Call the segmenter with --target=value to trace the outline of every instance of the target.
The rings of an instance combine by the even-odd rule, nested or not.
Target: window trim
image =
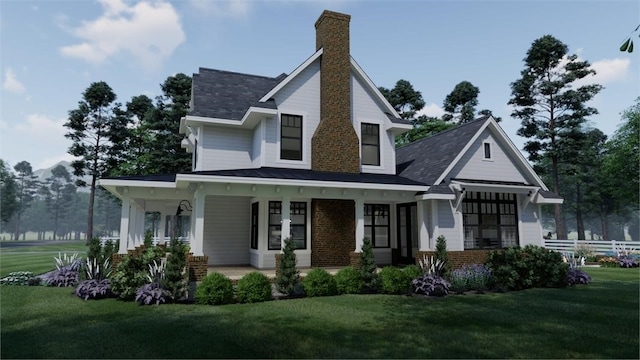
[[[520,246],[520,230],[518,206],[518,196],[514,193],[507,193],[479,191],[467,192],[462,202],[464,204],[477,204],[479,210],[475,213],[466,213],[463,206],[461,212],[462,215],[463,243],[464,250],[478,250],[489,249],[493,250],[506,248],[503,244],[501,227],[513,227],[515,230],[515,240],[516,246]],[[483,229],[483,223],[482,221],[483,215],[494,215],[497,217],[496,222],[497,234],[499,243],[499,247],[484,247],[481,240],[479,247],[475,247],[467,248],[465,244],[466,242],[466,236],[465,232],[467,226],[474,226],[478,228],[478,237],[482,238],[481,234]],[[482,211],[482,204],[496,204],[496,213],[490,213],[484,214]],[[469,224],[463,220],[466,214],[475,214],[479,217],[476,224]],[[503,225],[501,218],[504,215],[511,215],[515,217],[514,225]],[[504,214],[500,212],[500,205],[513,205],[513,214]],[[489,198],[481,198],[481,193],[489,194]],[[504,199],[505,195],[513,198],[511,199]]]
[[[381,152],[381,141],[380,124],[376,123],[364,122],[360,122],[360,145],[361,161],[361,165],[364,166],[380,167],[382,164],[381,157],[382,159]],[[371,163],[364,163],[364,145],[369,146],[375,146],[377,149],[377,164]],[[364,140],[365,127],[369,127],[368,126],[376,128],[377,132],[377,143],[375,144],[369,143],[365,143]]]
[[[252,202],[251,205],[250,238],[250,249],[257,250],[259,249],[259,229],[260,219],[259,221],[260,215],[260,202]]]
[[[267,221],[267,249],[273,251],[281,251],[281,242],[278,247],[272,247],[269,241],[271,234],[271,227],[279,227],[281,232],[282,226],[282,201],[276,200],[272,200],[268,202]],[[296,226],[304,226],[304,238],[303,247],[296,247],[296,250],[307,250],[308,246],[308,223],[309,207],[307,201],[290,201],[290,214],[293,214],[292,209],[293,211],[294,205],[303,205],[305,213],[303,219],[304,217],[304,224],[298,224],[290,223],[290,229]],[[280,214],[280,223],[276,224],[271,223],[271,214],[272,204],[279,204]]]
[[[486,141],[484,141],[483,144],[482,152],[483,156],[483,160],[490,161],[494,160],[493,159],[492,142]]]
[[[304,154],[304,137],[305,131],[304,120],[305,116],[302,114],[298,114],[290,112],[283,112],[278,115],[278,160],[286,162],[297,162],[295,163],[303,162],[305,157]],[[283,137],[283,118],[284,116],[298,118],[300,119],[300,139],[300,159],[291,159],[283,158],[283,148],[282,150],[283,142],[283,138],[298,139],[293,137]]]
[[[391,248],[391,206],[388,204],[364,204],[364,212],[363,210],[364,217],[371,216],[371,225],[367,225],[365,220],[364,228],[371,227],[371,242],[373,248]],[[367,207],[372,207],[371,214],[375,213],[376,207],[380,207],[385,208],[387,216],[389,220],[386,225],[377,225],[375,222],[375,215],[367,215]],[[382,228],[386,228],[387,238],[387,246],[377,246],[375,242],[376,234],[376,228],[380,229]]]

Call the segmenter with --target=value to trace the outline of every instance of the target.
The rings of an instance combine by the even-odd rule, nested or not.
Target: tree
[[[443,120],[448,121],[456,120],[458,124],[466,123],[475,120],[475,107],[478,103],[477,97],[480,92],[479,88],[467,81],[462,81],[456,85],[451,93],[447,95],[444,101],[444,110],[448,113],[443,116]]]
[[[17,185],[14,175],[4,160],[0,159],[0,225],[4,225],[11,219],[18,208]]]
[[[409,81],[402,79],[398,81],[393,89],[387,89],[383,87],[379,87],[379,90],[382,94],[403,119],[413,119],[418,111],[422,110],[425,104],[420,91],[416,91]]]
[[[516,108],[510,116],[521,120],[521,127],[516,134],[529,139],[524,146],[524,150],[528,152],[530,161],[535,162],[541,159],[544,154],[550,156],[551,166],[552,190],[559,195],[559,165],[561,161],[570,161],[570,159],[561,159],[557,143],[564,136],[571,133],[585,122],[587,117],[597,113],[597,109],[584,105],[601,90],[602,86],[595,84],[581,86],[574,89],[572,86],[575,81],[595,73],[587,61],[578,61],[577,55],[568,55],[568,47],[551,35],[546,35],[533,42],[524,59],[525,67],[521,72],[522,77],[511,84],[512,96],[508,103]],[[561,206],[556,204],[554,210],[557,238],[567,238],[561,213]]]
[[[415,119],[412,129],[396,138],[396,147],[402,146],[426,137],[434,135],[440,132],[448,130],[456,126],[454,123],[445,121],[436,117],[430,117],[423,115]]]
[[[24,212],[31,204],[37,191],[38,182],[36,177],[33,173],[32,167],[30,163],[26,161],[21,161],[13,167],[16,173],[18,203],[16,213],[15,224],[14,239],[18,240],[20,235],[24,231],[21,231],[21,217]]]
[[[56,240],[60,234],[59,227],[60,220],[66,219],[69,213],[70,207],[74,199],[76,188],[72,183],[71,175],[64,166],[58,165],[52,169],[52,176],[46,179],[46,184],[42,189],[42,194],[44,195],[49,215],[53,221],[53,239]]]
[[[284,240],[285,245],[283,249],[282,256],[278,265],[279,270],[276,279],[276,284],[279,291],[284,294],[291,295],[295,293],[300,283],[300,276],[297,267],[297,261],[295,253],[296,244],[290,236],[289,237]]]
[[[83,92],[83,99],[78,103],[78,108],[70,111],[68,121],[63,125],[70,130],[65,136],[73,142],[68,152],[77,159],[72,162],[73,174],[80,178],[86,175],[91,175],[90,192],[87,219],[87,241],[93,237],[93,216],[96,186],[96,181],[111,168],[115,166],[111,147],[119,142],[112,142],[110,138],[116,138],[126,127],[126,118],[122,114],[118,104],[114,104],[116,95],[106,82],[94,82]],[[78,180],[78,186],[88,186],[83,180]]]
[[[624,41],[620,48],[621,53],[622,52],[627,52],[632,53],[633,51],[634,46],[632,38],[635,34],[637,34],[640,29],[640,25],[638,25],[632,32],[630,36]],[[640,37],[640,33],[638,36]]]
[[[501,122],[502,120],[502,118],[494,115],[491,110],[487,109],[484,109],[480,111],[479,110],[478,115],[483,116],[489,116],[493,117],[496,122]]]

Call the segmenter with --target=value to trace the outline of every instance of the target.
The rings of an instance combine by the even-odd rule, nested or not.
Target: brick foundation
[[[350,254],[355,248],[355,205],[353,200],[335,200],[313,199],[311,205],[312,226],[311,267],[326,267],[347,266],[351,264]]]
[[[491,250],[467,250],[463,251],[448,251],[447,253],[449,261],[452,265],[451,269],[457,269],[461,267],[466,264],[482,264],[486,261]],[[418,251],[416,255],[416,264],[419,264],[419,262],[425,254],[428,258],[432,256],[435,258],[435,251]]]
[[[207,274],[208,260],[208,256],[199,256],[187,255],[187,266],[189,274],[189,281],[192,282],[197,281],[201,281]]]
[[[350,266],[351,266],[356,269],[359,269],[360,267],[360,261],[361,253],[353,251],[349,253],[350,261]]]

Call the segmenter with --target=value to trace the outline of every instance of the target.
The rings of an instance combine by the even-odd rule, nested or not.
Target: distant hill
[[[45,182],[47,178],[52,177],[52,169],[60,165],[64,166],[68,171],[71,175],[74,180],[78,178],[73,175],[73,169],[71,166],[70,162],[66,161],[61,161],[48,168],[35,170],[34,174],[40,182]],[[86,175],[84,178],[85,181],[90,184],[91,180],[91,176]],[[83,188],[78,188],[78,191],[89,191],[89,187]]]

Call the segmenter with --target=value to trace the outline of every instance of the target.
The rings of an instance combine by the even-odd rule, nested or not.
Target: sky
[[[478,110],[488,109],[503,119],[501,126],[520,150],[526,140],[516,135],[521,121],[510,117],[512,109],[507,104],[511,94],[510,84],[519,78],[524,66],[523,60],[533,41],[545,35],[552,35],[568,46],[569,52],[591,63],[598,74],[589,80],[605,87],[589,104],[599,110],[599,114],[589,118],[590,125],[611,136],[621,123],[620,113],[631,106],[640,94],[640,40],[636,36],[637,50],[631,54],[619,52],[619,47],[640,22],[640,1],[514,1],[343,1],[237,0],[231,1],[191,0],[176,1],[142,0],[60,1],[0,0],[0,157],[12,167],[20,161],[28,161],[35,170],[49,167],[62,160],[73,160],[67,152],[71,142],[63,136],[68,131],[63,126],[70,110],[76,109],[83,93],[93,82],[104,81],[110,85],[123,105],[134,96],[143,94],[153,98],[161,93],[160,85],[167,77],[180,73],[191,75],[201,67],[274,77],[282,73],[290,73],[315,51],[315,22],[324,9],[350,14],[351,54],[376,85],[391,89],[399,79],[408,80],[422,95],[427,104],[421,113],[434,116],[442,115],[443,100],[460,81],[469,81],[480,89]]]

